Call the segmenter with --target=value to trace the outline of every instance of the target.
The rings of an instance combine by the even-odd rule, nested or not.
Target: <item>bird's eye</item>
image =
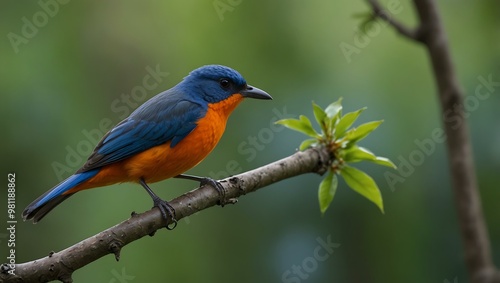
[[[230,87],[230,83],[228,79],[221,79],[219,83],[220,83],[220,86],[224,89],[228,89]]]

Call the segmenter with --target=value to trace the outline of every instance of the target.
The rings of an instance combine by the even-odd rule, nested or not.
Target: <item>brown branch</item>
[[[379,0],[366,0],[371,7],[373,14],[374,18],[379,18],[385,21],[392,26],[402,35],[410,39],[420,42],[422,41],[420,37],[420,29],[412,29],[408,27],[402,23],[391,17],[378,1]]]
[[[419,24],[415,33],[410,32],[394,20],[387,21],[401,33],[424,44],[428,52],[438,90],[438,94],[443,115],[443,121],[447,139],[447,147],[456,207],[461,232],[465,255],[465,259],[471,281],[480,283],[500,282],[500,273],[494,266],[490,250],[490,243],[486,226],[483,215],[474,166],[469,132],[464,113],[463,102],[464,93],[459,84],[452,61],[445,32],[434,0],[414,0],[414,5],[418,14]],[[379,14],[381,8],[377,0],[368,0],[375,14]],[[455,119],[445,119],[451,112]],[[458,118],[462,123],[455,123]]]
[[[45,282],[53,280],[59,280],[63,282],[72,282],[71,276],[73,272],[98,259],[108,254],[113,253],[118,261],[120,255],[120,251],[124,246],[145,236],[152,235],[158,230],[165,227],[165,223],[158,209],[153,209],[141,214],[132,214],[131,218],[119,224],[82,241],[64,250],[30,262],[16,264],[14,276],[8,274],[9,269],[7,265],[2,266],[0,274],[0,282]],[[261,167],[220,181],[226,191],[226,197],[234,199],[267,186],[273,183],[302,174],[313,172],[322,174],[326,171],[332,159],[326,149],[317,148],[299,152],[280,160]],[[219,195],[216,190],[208,186],[204,186],[179,196],[169,203],[175,208],[177,220],[181,219],[200,211],[216,205],[219,199]]]

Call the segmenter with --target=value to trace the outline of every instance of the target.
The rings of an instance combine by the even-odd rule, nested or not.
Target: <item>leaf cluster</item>
[[[366,173],[349,165],[352,163],[367,161],[396,169],[396,165],[387,158],[377,156],[369,150],[358,145],[358,142],[365,138],[381,124],[383,120],[367,122],[356,127],[352,126],[366,107],[343,115],[342,110],[342,98],[340,98],[323,109],[313,102],[313,111],[315,119],[321,130],[319,132],[315,130],[309,118],[301,114],[298,119],[285,119],[275,122],[296,131],[300,132],[310,137],[302,142],[299,147],[300,150],[304,150],[310,147],[326,147],[334,158],[333,162],[329,166],[329,171],[319,186],[318,197],[321,212],[323,215],[333,200],[338,186],[338,176],[342,177],[348,186],[378,206],[382,213],[384,212],[383,201],[379,188],[373,179]]]

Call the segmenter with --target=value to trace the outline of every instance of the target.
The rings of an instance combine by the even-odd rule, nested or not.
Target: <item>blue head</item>
[[[225,66],[219,65],[207,65],[194,70],[177,86],[186,92],[204,100],[209,103],[216,103],[226,99],[235,94],[240,94],[245,97],[260,99],[272,99],[271,96],[264,91],[248,85],[242,75],[235,70]]]

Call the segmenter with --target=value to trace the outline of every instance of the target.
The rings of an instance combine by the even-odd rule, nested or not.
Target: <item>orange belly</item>
[[[215,104],[209,104],[206,115],[197,122],[197,127],[174,147],[170,148],[170,142],[149,149],[119,162],[103,167],[96,176],[68,191],[65,194],[73,193],[81,190],[124,182],[137,182],[142,178],[148,183],[156,182],[179,175],[195,166],[199,163],[213,150],[223,134],[228,117],[235,108],[244,98],[239,94],[235,94],[227,99]]]

